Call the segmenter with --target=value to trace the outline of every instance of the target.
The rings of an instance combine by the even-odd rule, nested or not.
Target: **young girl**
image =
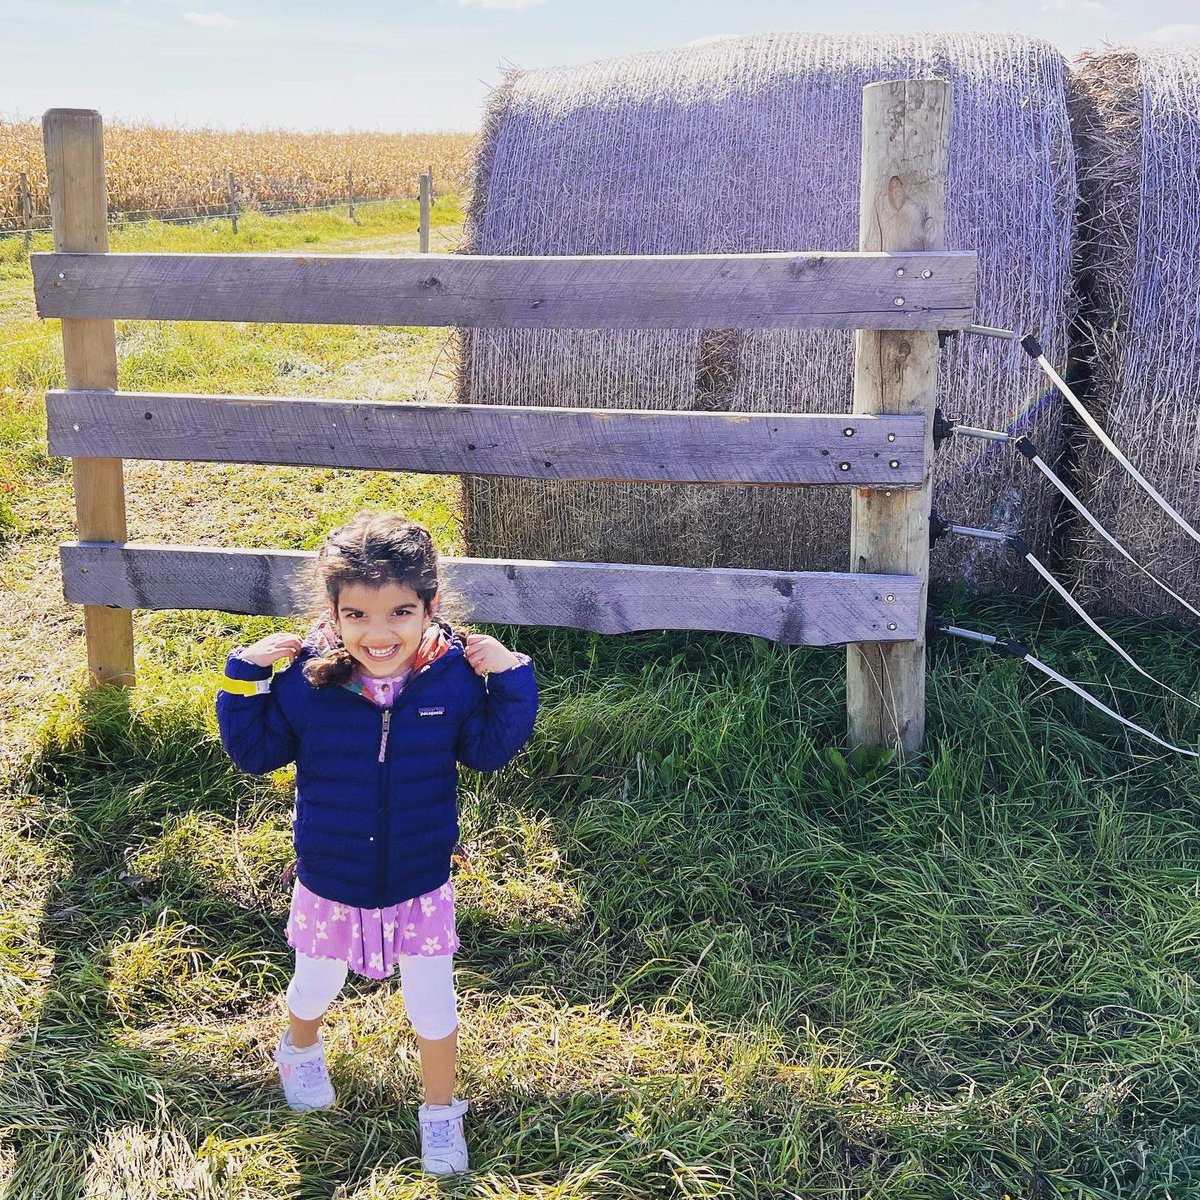
[[[329,536],[317,557],[317,571],[328,605],[327,615],[308,640],[276,633],[230,655],[216,706],[222,741],[242,769],[261,774],[296,761],[297,782],[294,832],[298,871],[286,932],[297,961],[287,995],[290,1022],[275,1054],[287,1103],[296,1111],[328,1107],[335,1101],[319,1030],[321,1018],[351,971],[383,979],[398,967],[404,1001],[419,1047],[425,1102],[419,1109],[423,1166],[439,1176],[468,1169],[462,1118],[468,1103],[454,1100],[458,1026],[452,955],[458,947],[450,866],[457,838],[457,762],[485,772],[501,768],[523,747],[533,730],[538,696],[531,662],[486,635],[470,635],[463,641],[437,615],[439,592],[436,552],[427,529],[394,514],[361,513]],[[282,658],[291,663],[272,678],[271,665]]]

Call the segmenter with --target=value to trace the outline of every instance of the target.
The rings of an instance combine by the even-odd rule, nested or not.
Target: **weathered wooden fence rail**
[[[923,415],[873,416],[600,410],[470,405],[366,403],[311,399],[55,390],[46,395],[49,445],[53,454],[163,460],[265,463],[555,479],[732,484],[919,485],[924,473],[925,421]]]
[[[457,595],[473,621],[571,627],[609,634],[655,629],[723,631],[756,635],[795,644],[830,645],[853,640],[899,640],[915,636],[919,582],[915,578],[837,573],[800,573],[593,563],[442,558],[444,584]],[[67,598],[82,604],[115,604],[128,609],[208,608],[263,615],[290,615],[311,605],[311,552],[102,545],[70,542],[61,548]]]
[[[975,255],[941,250],[947,85],[913,81],[868,87],[864,107],[864,239],[863,252],[534,258],[108,254],[106,248],[102,136],[97,113],[53,109],[44,119],[57,252],[32,257],[38,312],[62,319],[68,387],[47,393],[49,448],[75,459],[80,541],[61,548],[66,598],[86,606],[90,666],[96,679],[129,684],[134,679],[130,609],[207,608],[286,615],[306,606],[307,553],[126,545],[121,461],[125,458],[268,463],[575,479],[779,486],[851,484],[855,489],[851,573],[824,573],[446,558],[447,584],[464,598],[471,620],[566,626],[612,633],[646,629],[729,630],[800,644],[852,643],[848,702],[851,742],[919,746],[923,724],[925,594],[928,575],[928,486],[937,330],[960,328],[974,321]],[[598,410],[131,393],[115,390],[114,318],[530,328],[839,328],[860,330],[853,414],[652,412],[630,409]]]
[[[822,328],[939,329],[961,328],[973,322],[976,263],[973,253],[865,254],[856,253],[577,257],[391,256],[334,255],[305,257],[239,254],[53,254],[33,255],[33,274],[39,314],[46,317],[525,328]]]

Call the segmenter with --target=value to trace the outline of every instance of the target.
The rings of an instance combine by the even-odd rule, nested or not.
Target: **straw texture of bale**
[[[1143,474],[1194,526],[1200,519],[1200,442],[1197,425],[1200,394],[1200,46],[1111,51],[1082,55],[1072,82],[1072,104],[1079,164],[1080,211],[1078,261],[1087,357],[1093,362],[1088,404],[1096,418]],[[1200,547],[1161,512],[1093,438],[1087,437],[1078,460],[1078,490],[1101,522],[1142,562],[1193,603],[1200,605]],[[1075,542],[1079,599],[1101,612],[1173,618],[1194,625],[1195,619],[1128,564],[1081,522]]]
[[[1067,342],[1074,165],[1067,117],[1065,63],[1048,44],[1005,35],[840,37],[784,34],[740,38],[580,66],[512,74],[495,93],[484,118],[467,252],[501,254],[742,252],[857,249],[862,87],[871,81],[904,77],[946,77],[953,86],[946,246],[980,252],[979,322],[1040,333],[1049,354],[1061,362]],[[852,333],[826,331],[716,332],[477,331],[465,338],[460,398],[470,402],[577,406],[817,412],[849,411],[853,368]],[[746,489],[532,482],[473,478],[467,485],[468,543],[472,554],[804,569],[847,569],[849,492],[844,489]],[[962,336],[952,339],[944,356],[940,393],[944,411],[971,425],[1027,430],[1051,459],[1058,449],[1059,402],[1040,398],[1041,377],[1013,343]],[[1051,508],[1050,496],[1014,454],[960,438],[945,444],[935,474],[938,510],[959,523],[1023,529],[1044,547]],[[994,545],[946,539],[935,554],[935,571],[985,589],[1018,590],[1031,584]]]

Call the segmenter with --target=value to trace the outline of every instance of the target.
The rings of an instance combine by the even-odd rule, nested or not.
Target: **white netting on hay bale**
[[[1067,117],[1064,61],[1048,44],[1007,36],[840,37],[784,34],[736,39],[581,66],[513,74],[494,95],[483,127],[468,251],[495,254],[740,252],[856,249],[862,88],[872,80],[938,76],[953,82],[947,245],[980,252],[980,322],[1041,333],[1049,354],[1061,360],[1066,346],[1074,169]],[[824,332],[479,332],[465,340],[461,398],[476,403],[816,412],[849,411],[852,382],[852,333]],[[550,483],[475,478],[467,486],[468,541],[473,554],[844,570],[848,559],[848,492],[844,489],[749,489]],[[1051,458],[1058,450],[1059,403],[1041,401],[1039,375],[1014,344],[962,337],[952,340],[944,359],[940,403],[967,424],[1027,430]],[[1024,529],[1044,550],[1052,504],[1045,490],[1007,450],[980,454],[979,444],[959,439],[945,446],[936,473],[941,511],[961,523]],[[939,547],[934,570],[985,588],[1009,589],[1025,581],[993,546],[962,543]]]
[[[1092,367],[1090,406],[1101,425],[1158,490],[1194,525],[1200,520],[1200,433],[1197,422],[1200,393],[1200,76],[1200,46],[1103,52],[1082,56],[1071,85],[1080,177],[1079,279],[1085,299],[1083,317]],[[1094,439],[1087,438],[1080,451],[1077,476],[1082,497],[1099,519],[1137,558],[1193,603],[1200,602],[1200,547],[1165,516]],[[1106,546],[1086,525],[1074,541],[1080,598],[1098,611],[1193,620],[1184,610]]]

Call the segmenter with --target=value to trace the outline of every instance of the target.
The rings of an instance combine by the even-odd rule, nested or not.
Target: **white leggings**
[[[453,976],[453,955],[426,956],[400,955],[398,959],[402,993],[410,1022],[418,1036],[428,1040],[440,1040],[454,1032],[458,1025],[457,1007]],[[295,972],[286,993],[289,1011],[300,1020],[315,1020],[321,1017],[342,989],[348,973],[347,964],[333,959],[314,958],[297,951]]]

